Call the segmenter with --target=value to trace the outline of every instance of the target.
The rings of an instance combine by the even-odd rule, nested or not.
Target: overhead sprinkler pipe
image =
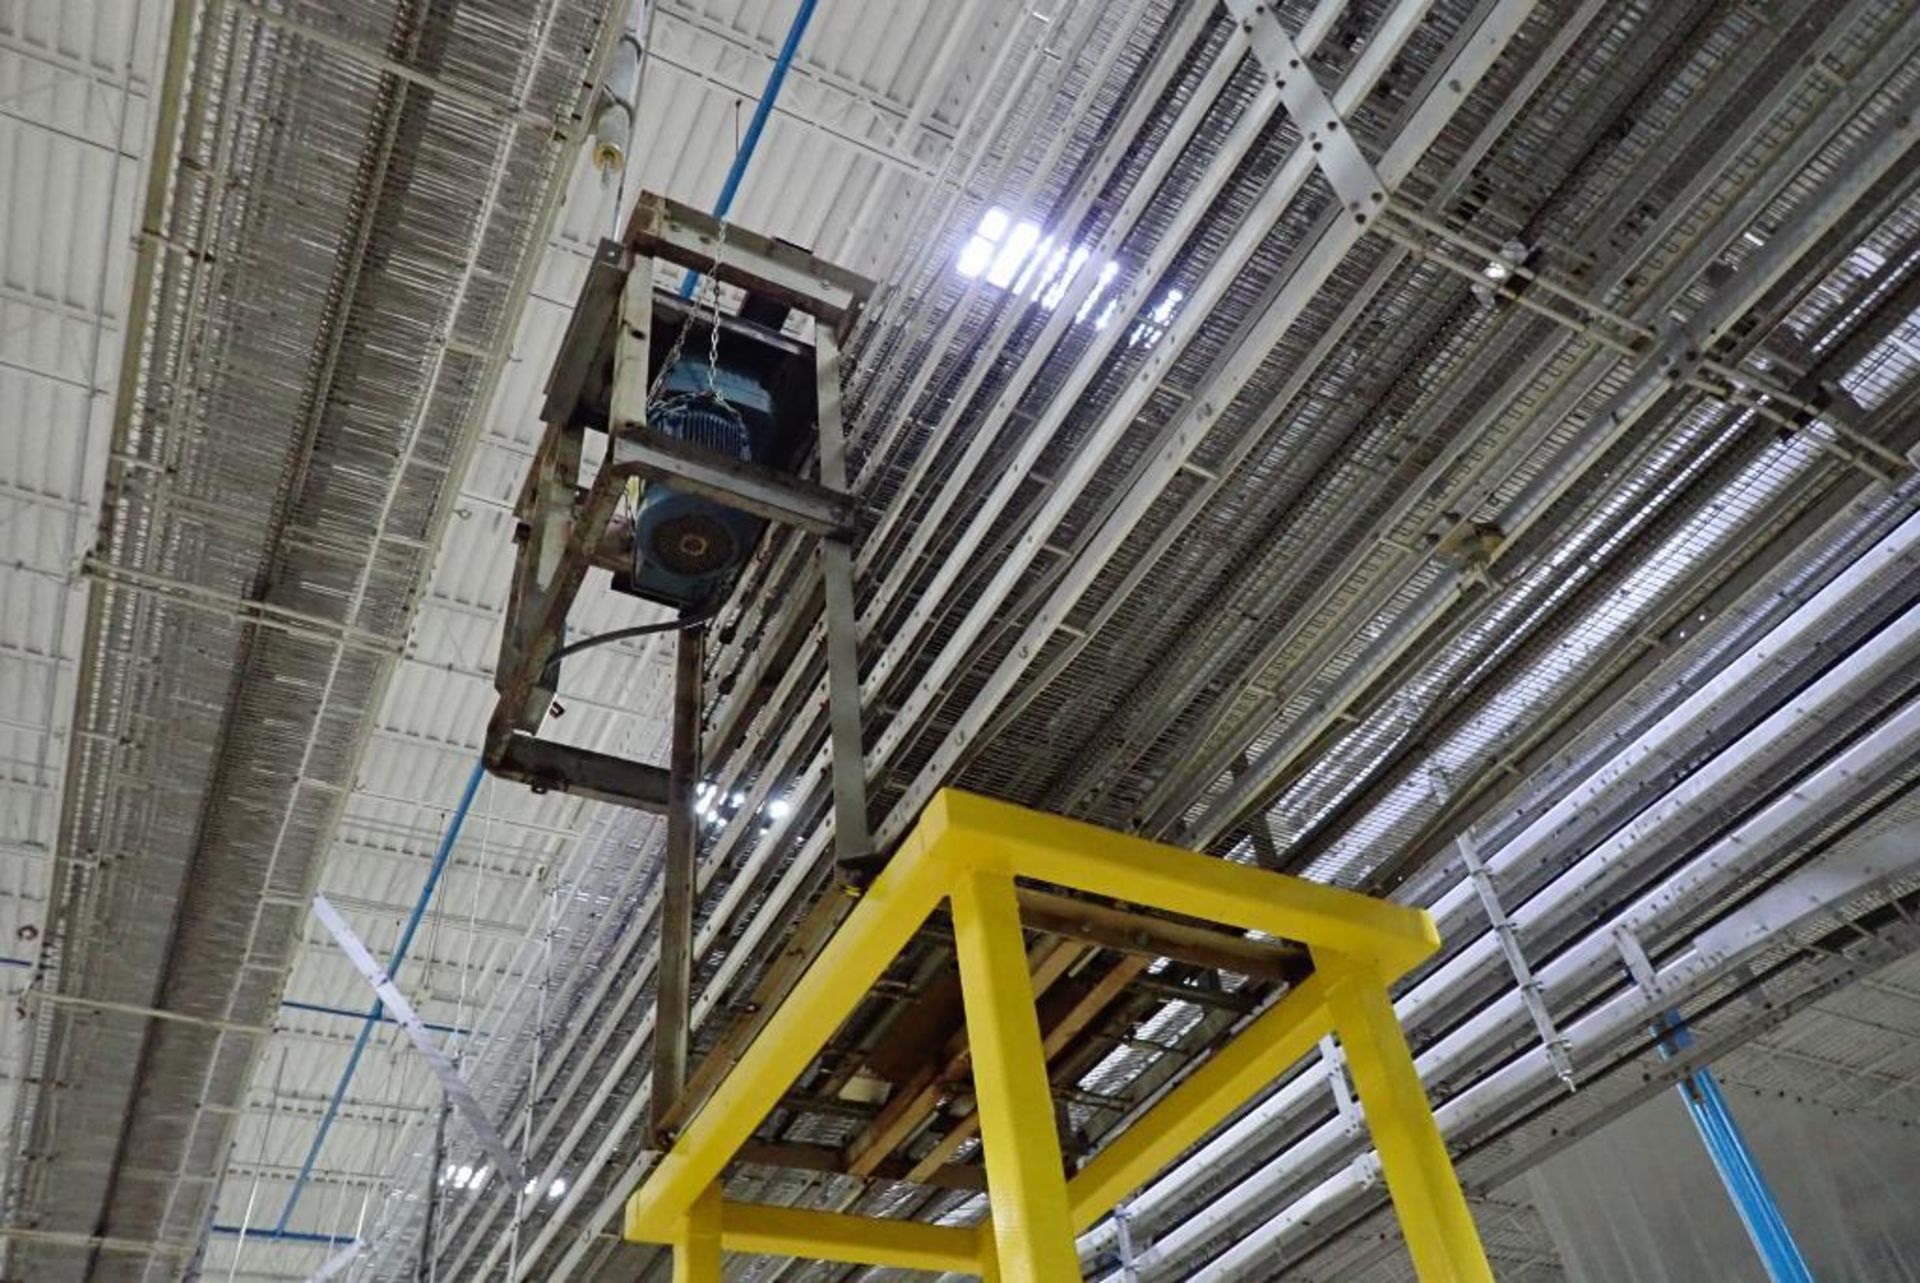
[[[724,220],[729,212],[816,6],[816,0],[801,0],[750,121],[739,145],[712,213],[716,219]],[[692,298],[699,274],[690,268],[684,276],[679,292],[681,299]]]
[[[1687,1075],[1676,1087],[1772,1283],[1813,1283],[1813,1276],[1779,1210],[1778,1204],[1711,1071],[1703,1067]],[[1660,1054],[1667,1059],[1693,1042],[1691,1032],[1678,1013],[1668,1012],[1658,1027]]]
[[[238,1225],[216,1224],[211,1227],[211,1232],[216,1235],[239,1238],[245,1241],[279,1242],[317,1246],[344,1246],[357,1242],[352,1235],[332,1235],[323,1233],[277,1229],[251,1228]]]
[[[485,774],[484,760],[476,760],[457,804],[442,835],[422,887],[385,968],[390,979],[396,977],[407,956],[416,933],[437,888]],[[385,1005],[377,1000],[364,1016],[362,1026],[275,1226],[276,1232],[285,1232],[363,1055],[376,1027],[384,1021]]]

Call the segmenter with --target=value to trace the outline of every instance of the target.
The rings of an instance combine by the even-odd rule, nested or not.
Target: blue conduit
[[[354,1019],[365,1019],[367,1013],[359,1010],[297,1000],[285,999],[279,1004],[282,1009]],[[450,1036],[464,1036],[471,1031],[460,1027],[425,1021],[421,1024],[428,1030]],[[394,1024],[398,1022],[382,1014],[381,1023]]]
[[[476,760],[457,804],[444,831],[422,887],[385,969],[390,978],[397,976],[439,882],[485,774],[484,761]],[[302,1193],[376,1026],[384,1019],[384,1005],[377,1000],[364,1016],[362,1026],[276,1225],[275,1233],[283,1233]]]
[[[1772,1283],[1813,1283],[1813,1277],[1739,1128],[1714,1076],[1704,1067],[1689,1073],[1677,1088]],[[1658,1029],[1662,1057],[1669,1057],[1692,1042],[1691,1033],[1678,1013],[1668,1013]]]
[[[802,0],[790,26],[749,124],[743,136],[712,212],[715,218],[724,219],[729,212],[803,36],[815,9],[816,0]],[[681,299],[690,299],[694,292],[699,273],[689,268],[684,277],[679,292]]]
[[[818,0],[801,0],[748,126],[742,138],[712,213],[722,219],[730,210],[779,93],[815,9]],[[365,1016],[365,1022],[278,1221],[276,1232],[282,1234],[309,1177],[375,1025],[379,1023],[384,1009],[378,1002]],[[452,847],[462,827],[484,771],[484,763],[476,762],[458,807],[452,815],[423,889],[387,968],[390,976],[396,974],[411,942],[412,936],[431,898]],[[692,298],[699,274],[689,268],[679,291],[681,298]]]
[[[357,1242],[353,1235],[339,1236],[321,1233],[257,1227],[246,1228],[241,1226],[217,1224],[211,1227],[212,1233],[224,1236],[243,1237],[248,1240],[272,1241],[325,1246],[346,1246]]]

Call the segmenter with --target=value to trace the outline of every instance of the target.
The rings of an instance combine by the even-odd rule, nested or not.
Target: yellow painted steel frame
[[[1431,918],[1417,910],[947,789],[933,799],[917,826],[745,1054],[626,1205],[627,1239],[674,1245],[676,1283],[719,1283],[721,1251],[777,1254],[863,1265],[976,1274],[1005,1283],[1056,1283],[1080,1277],[1074,1238],[1333,1032],[1340,1037],[1416,1269],[1423,1280],[1492,1280],[1479,1239],[1388,997],[1387,986],[1439,946]],[[943,898],[951,902],[989,1193],[990,1218],[973,1229],[721,1201],[723,1169]],[[1303,943],[1313,953],[1314,971],[1068,1179],[1064,1170],[1014,886],[1020,876]]]

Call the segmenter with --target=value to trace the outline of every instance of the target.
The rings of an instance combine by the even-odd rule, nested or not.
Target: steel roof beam
[[[1231,694],[1216,701],[1215,712],[1190,743],[1189,763],[1161,782],[1146,810],[1159,823],[1167,823],[1178,795],[1194,796],[1209,775],[1217,779],[1236,749],[1259,731],[1290,694],[1291,689],[1262,692],[1257,713],[1246,715],[1222,738],[1236,698]],[[1341,569],[1329,578],[1307,606],[1294,614],[1293,622],[1275,630],[1260,657],[1247,667],[1233,691],[1249,691],[1340,588],[1356,577],[1363,560],[1412,510],[1416,497],[1426,493],[1452,465],[1458,449],[1444,452],[1357,545]],[[1851,94],[1826,109],[1817,125],[1800,135],[1760,190],[1771,192],[1786,181],[1808,154],[1808,145],[1826,137],[1859,101]],[[1667,207],[1639,242],[1645,249],[1617,263],[1595,281],[1594,292],[1604,292],[1625,278],[1691,209],[1677,202]],[[1909,31],[1903,41],[1894,41],[1859,79],[1860,86],[1878,85],[1899,66],[1920,34]],[[1498,478],[1489,476],[1476,481],[1466,492],[1450,495],[1444,506],[1455,512],[1469,512],[1489,496]],[[1410,580],[1413,572],[1404,556],[1396,573],[1361,599],[1377,605]],[[1793,81],[1777,84],[1749,119],[1756,131],[1770,118],[1771,107],[1798,89]],[[1562,395],[1551,412],[1537,416],[1528,435],[1534,442],[1577,402],[1572,395]],[[1503,404],[1497,401],[1483,406],[1454,440],[1465,443],[1476,439]],[[1508,384],[1518,395],[1554,353],[1551,347],[1541,348]],[[1725,216],[1715,222],[1711,244],[1722,249],[1736,241],[1746,222]],[[1344,623],[1348,633],[1364,624],[1365,606],[1349,611]],[[1648,306],[1656,311],[1679,288],[1662,278],[1662,293]],[[1720,150],[1729,165],[1739,156],[1739,149],[1731,142]],[[1606,372],[1604,364],[1589,375],[1580,395]],[[1323,663],[1333,643],[1326,643],[1315,652]]]

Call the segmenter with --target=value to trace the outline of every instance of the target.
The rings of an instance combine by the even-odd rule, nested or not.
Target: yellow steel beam
[[[974,1077],[988,1182],[994,1247],[1002,1283],[1055,1283],[1080,1277],[1056,1121],[1012,878],[1005,873],[969,872],[956,876],[952,889],[952,913],[966,1017],[974,1052]]]
[[[710,1185],[872,985],[938,903],[947,882],[946,871],[927,841],[917,834],[909,838],[799,981],[737,1066],[677,1137],[675,1144],[626,1206],[624,1234],[631,1241],[663,1242],[703,1189]]]
[[[725,1206],[722,1237],[727,1251],[780,1255],[879,1267],[974,1274],[979,1272],[978,1236],[972,1228],[939,1226],[910,1221],[730,1202]]]
[[[1216,1053],[1141,1118],[1128,1127],[1080,1170],[1069,1184],[1068,1191],[1075,1233],[1090,1227],[1121,1199],[1173,1160],[1309,1050],[1330,1027],[1324,980],[1310,976]]]
[[[1319,973],[1326,981],[1326,998],[1376,1148],[1394,1208],[1422,1283],[1491,1283],[1494,1277],[1381,976],[1364,963],[1315,953]]]
[[[867,1265],[980,1273],[991,1283],[1054,1283],[1079,1277],[1074,1236],[1259,1091],[1331,1028],[1340,1035],[1403,1230],[1423,1283],[1480,1283],[1493,1277],[1388,997],[1387,982],[1438,947],[1431,919],[1415,910],[945,790],[905,843],[626,1208],[628,1239],[674,1244],[678,1283],[718,1283],[721,1249],[781,1253]],[[990,1221],[969,1230],[758,1206],[720,1207],[720,1173],[944,896],[950,896],[991,1206]],[[1110,1144],[1069,1183],[1065,1178],[1014,877],[1029,877],[1308,944],[1317,970]],[[1112,974],[1144,965],[1129,957]]]
[[[1286,876],[950,789],[936,794],[916,831],[965,855],[974,865],[1079,889],[1380,961],[1384,973],[1395,977],[1438,949],[1438,935],[1430,917],[1422,911],[1340,889]]]
[[[673,1237],[673,1283],[723,1283],[722,1248],[723,1231],[721,1189],[718,1183],[713,1183],[698,1195],[684,1216],[680,1218]]]
[[[990,1218],[974,1229],[977,1243],[979,1275],[983,1283],[1002,1283],[992,1219]]]

